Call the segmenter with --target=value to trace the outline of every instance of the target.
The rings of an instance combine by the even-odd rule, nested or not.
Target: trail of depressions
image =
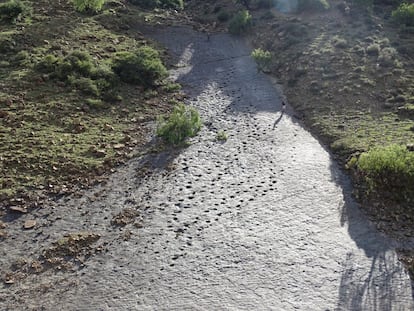
[[[282,115],[280,95],[265,75],[258,73],[247,48],[240,40],[224,34],[213,35],[208,42],[206,36],[185,28],[171,28],[153,32],[152,36],[167,46],[179,60],[173,73],[191,95],[189,102],[200,110],[205,124],[201,133],[188,148],[174,155],[162,154],[156,158],[136,159],[118,170],[107,183],[84,193],[80,198],[61,199],[53,211],[44,212],[50,221],[39,231],[30,232],[25,238],[14,238],[14,246],[3,252],[2,264],[8,263],[7,256],[17,256],[29,247],[24,241],[35,240],[40,246],[51,235],[57,238],[64,232],[79,230],[93,230],[101,234],[107,251],[89,258],[84,268],[71,273],[48,273],[29,277],[20,283],[0,290],[4,304],[43,306],[45,310],[114,310],[413,310],[411,283],[396,255],[394,243],[378,233],[360,212],[351,198],[349,184],[324,148],[288,114]],[[111,227],[109,219],[125,207],[138,208],[143,218],[142,229],[128,225],[121,230]],[[156,169],[139,183],[136,176],[152,165]],[[228,133],[228,141],[216,142],[216,135],[221,129]],[[47,284],[52,284],[39,295],[35,295]]]

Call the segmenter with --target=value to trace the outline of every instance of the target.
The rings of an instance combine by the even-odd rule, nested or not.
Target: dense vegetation
[[[128,12],[133,13],[131,19],[128,15],[114,14],[115,10],[121,9],[125,6],[119,1],[108,1],[106,8],[104,1],[35,2],[10,0],[0,5],[1,20],[0,45],[0,129],[2,140],[0,154],[2,165],[0,176],[0,196],[2,203],[17,199],[24,205],[34,204],[43,191],[50,193],[66,193],[74,185],[86,185],[117,163],[132,156],[145,139],[142,123],[155,120],[157,115],[165,113],[172,108],[169,102],[180,96],[179,85],[164,80],[167,72],[159,53],[144,38],[128,34],[127,29],[135,22],[144,21],[135,17],[140,15],[133,6]]]

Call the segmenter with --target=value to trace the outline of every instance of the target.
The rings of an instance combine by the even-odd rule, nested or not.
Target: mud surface
[[[332,160],[328,152],[295,120],[290,111],[281,113],[281,96],[264,74],[258,73],[246,47],[241,41],[224,34],[212,35],[208,41],[206,36],[184,28],[174,28],[151,35],[165,44],[179,60],[174,74],[190,94],[189,103],[199,108],[205,124],[201,133],[189,147],[179,152],[164,153],[133,160],[113,174],[107,183],[81,193],[76,197],[63,198],[36,212],[10,221],[7,228],[8,236],[1,244],[0,262],[3,275],[20,256],[30,262],[41,255],[43,250],[67,233],[87,231],[99,235],[94,253],[88,243],[88,253],[79,261],[73,260],[73,267],[64,271],[43,268],[41,272],[31,273],[24,270],[12,285],[3,284],[0,290],[0,309],[59,310],[413,310],[411,283],[396,255],[395,248],[401,246],[377,232],[352,201],[350,183]],[[38,220],[34,229],[22,231],[23,222],[34,217]],[[227,141],[216,141],[217,133],[223,129],[228,135]]]

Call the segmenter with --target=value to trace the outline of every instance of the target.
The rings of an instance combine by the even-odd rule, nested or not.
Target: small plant
[[[167,82],[166,84],[162,86],[162,89],[167,92],[175,92],[180,90],[181,89],[181,85],[179,83],[171,82]]]
[[[392,12],[392,19],[397,23],[407,26],[414,26],[414,3],[409,4],[407,3],[402,3],[397,9]]]
[[[83,93],[87,95],[98,96],[100,95],[100,91],[95,81],[90,78],[84,77],[69,76],[68,79],[69,84],[74,87],[81,91]]]
[[[394,48],[390,47],[386,47],[380,51],[378,58],[378,62],[381,66],[388,67],[394,65],[397,56],[397,52]]]
[[[260,48],[256,48],[258,49],[253,50],[251,54],[252,58],[256,61],[258,68],[259,71],[263,71],[268,70],[268,66],[270,65],[271,59],[271,53]]]
[[[242,10],[244,11],[240,11],[230,20],[229,27],[229,32],[233,34],[240,34],[248,30],[251,26],[252,22],[252,18],[250,14],[247,10]]]
[[[148,87],[154,85],[157,81],[166,77],[167,75],[167,71],[160,58],[158,51],[148,46],[143,46],[134,53],[130,52],[123,52],[117,53],[113,63],[112,69],[119,76],[121,80],[127,83],[138,84]]]
[[[338,48],[346,48],[348,44],[346,40],[338,36],[334,36],[332,40],[333,45]]]
[[[107,0],[72,0],[72,2],[76,10],[80,12],[87,12],[94,13],[99,12],[102,8],[106,1]]]
[[[375,43],[370,44],[367,48],[366,51],[366,53],[369,55],[378,55],[380,51],[380,47],[379,44]]]
[[[217,134],[216,139],[219,141],[226,141],[228,139],[228,135],[224,130],[220,130]]]
[[[164,119],[162,116],[158,118],[157,132],[156,130],[157,135],[165,139],[169,143],[175,145],[181,144],[186,138],[195,136],[201,128],[201,120],[198,111],[192,107],[188,107],[182,103],[174,106],[173,110],[168,119]]]
[[[25,10],[25,6],[24,5],[21,1],[15,0],[10,0],[8,1],[0,4],[0,21],[11,22],[15,21],[21,13]]]

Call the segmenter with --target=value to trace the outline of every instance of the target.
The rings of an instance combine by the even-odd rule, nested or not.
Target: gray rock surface
[[[321,144],[292,117],[289,108],[286,114],[281,113],[281,94],[263,74],[258,73],[245,44],[238,39],[225,34],[212,35],[208,42],[206,37],[187,28],[171,28],[150,33],[153,37],[163,43],[178,60],[173,74],[191,95],[188,103],[198,108],[205,123],[200,135],[193,139],[191,145],[181,151],[136,159],[119,169],[107,183],[85,191],[77,197],[65,198],[36,213],[41,225],[24,236],[18,235],[24,217],[9,225],[10,238],[2,242],[0,265],[5,268],[15,258],[29,253],[33,243],[40,249],[66,232],[89,230],[100,233],[106,251],[87,259],[84,268],[70,273],[45,273],[30,276],[12,286],[0,288],[0,309],[83,310],[413,310],[411,283],[395,253],[396,243],[377,232],[352,199],[350,184]],[[121,229],[111,226],[110,219],[126,207],[138,208],[142,218],[142,229],[129,224]],[[228,141],[218,142],[215,137],[221,129],[228,134]],[[155,170],[141,181],[136,178],[149,166]]]

